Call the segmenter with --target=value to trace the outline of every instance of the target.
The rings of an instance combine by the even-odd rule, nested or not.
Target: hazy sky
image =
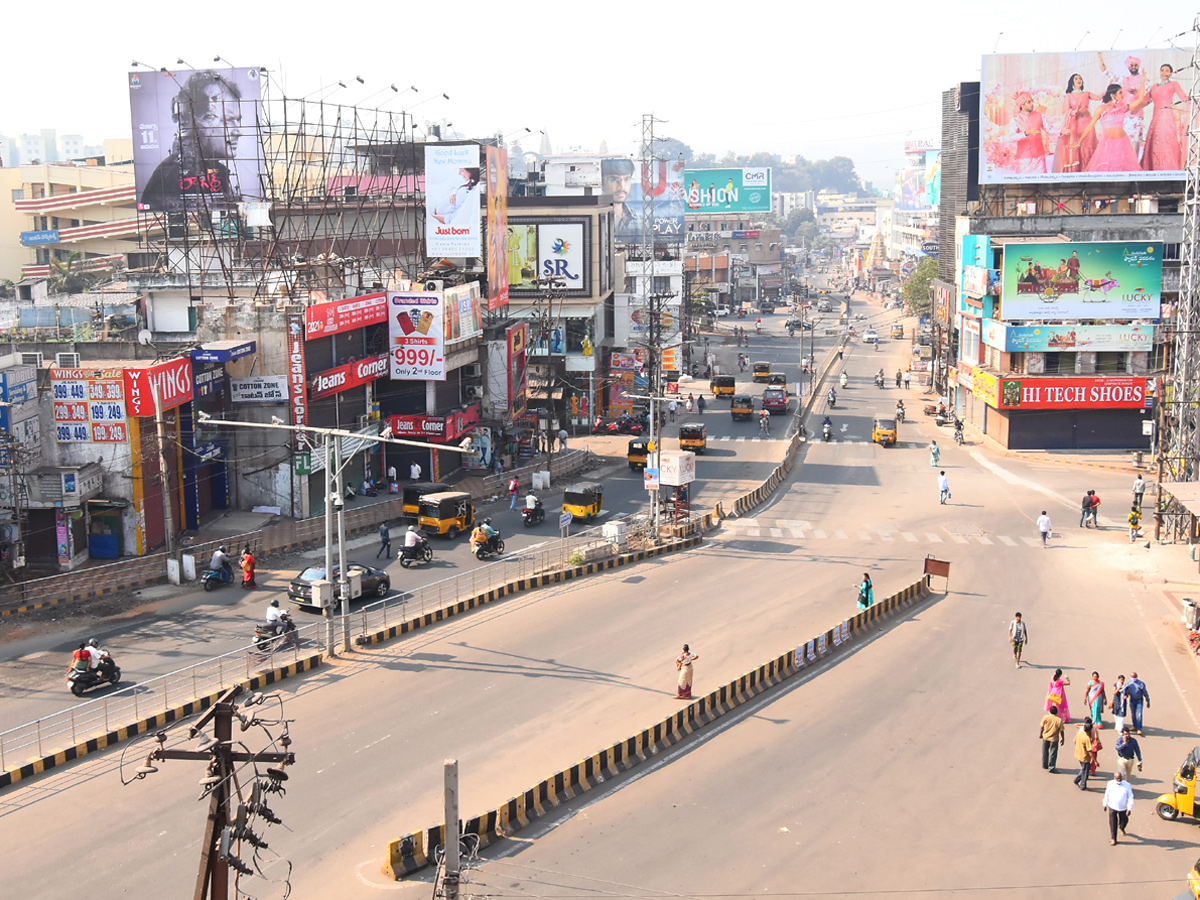
[[[534,129],[524,149],[536,149],[544,128],[555,152],[597,149],[604,140],[612,153],[636,150],[643,112],[663,119],[657,133],[683,140],[697,152],[764,151],[815,158],[850,155],[862,176],[889,187],[906,139],[938,138],[941,90],[977,77],[984,53],[1151,47],[1192,45],[1195,12],[1176,0],[999,3],[923,2],[690,2],[612,0],[602,3],[509,3],[327,2],[100,5],[60,0],[51,9],[25,2],[4,14],[7,40],[0,62],[0,133],[14,135],[47,127],[95,139],[130,136],[126,76],[131,60],[178,69],[177,58],[204,68],[219,54],[239,66],[266,65],[276,88],[297,97],[343,79],[352,87],[329,95],[330,101],[412,107],[418,120],[447,121],[467,137]],[[397,99],[386,85],[419,88]],[[1190,87],[1190,73],[1179,72],[1179,82]]]

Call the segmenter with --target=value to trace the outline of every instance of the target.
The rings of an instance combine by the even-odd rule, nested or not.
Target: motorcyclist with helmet
[[[278,598],[273,598],[267,608],[265,617],[267,625],[273,634],[278,635],[282,633],[285,627],[284,621],[284,614],[279,607],[280,606]]]
[[[223,545],[214,551],[210,563],[210,570],[215,572],[220,571],[224,573],[224,578],[227,583],[231,583],[233,579],[233,569],[232,564],[227,554],[227,547]]]

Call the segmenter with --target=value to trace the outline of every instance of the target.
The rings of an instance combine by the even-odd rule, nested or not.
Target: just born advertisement
[[[1124,242],[1010,244],[1004,248],[1002,267],[1001,318],[1005,320],[1042,319],[1157,319],[1160,315],[1162,283],[1162,244],[1154,242]]]
[[[1001,183],[1183,180],[1184,152],[1189,103],[1181,78],[1189,63],[1187,51],[1171,48],[990,55],[983,57],[980,103],[981,141],[979,183]]]

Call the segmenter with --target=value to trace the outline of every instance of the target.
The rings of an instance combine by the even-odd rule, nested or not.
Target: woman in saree
[[[676,666],[678,671],[677,690],[677,699],[692,699],[693,662],[699,658],[697,654],[691,653],[688,645],[684,644],[681,654],[676,658]]]
[[[1102,729],[1102,714],[1107,703],[1107,699],[1105,685],[1100,679],[1098,672],[1093,671],[1085,691],[1086,703],[1096,730]]]
[[[1073,73],[1068,82],[1065,101],[1066,108],[1061,132],[1056,145],[1052,168],[1054,172],[1078,173],[1083,171],[1090,161],[1098,140],[1094,132],[1084,141],[1082,137],[1092,117],[1090,102],[1102,100],[1102,96],[1084,89],[1084,83],[1081,75]]]
[[[1063,677],[1062,669],[1056,669],[1049,683],[1045,707],[1045,711],[1049,712],[1051,706],[1057,706],[1059,716],[1065,724],[1071,722],[1065,687],[1070,685],[1070,679]]]

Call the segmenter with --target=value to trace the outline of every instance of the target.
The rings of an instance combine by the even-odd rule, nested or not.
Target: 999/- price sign
[[[388,292],[390,378],[394,380],[446,380],[444,348],[443,292]]]

